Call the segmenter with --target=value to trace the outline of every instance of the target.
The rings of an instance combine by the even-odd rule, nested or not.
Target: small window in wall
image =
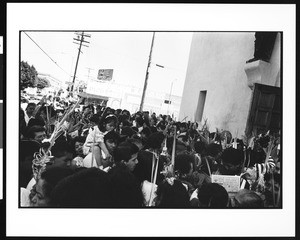
[[[195,121],[200,122],[202,119],[204,108],[206,97],[207,92],[206,90],[204,91],[200,91],[198,101],[195,117]]]

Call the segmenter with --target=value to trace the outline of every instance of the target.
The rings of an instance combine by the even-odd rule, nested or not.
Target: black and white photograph
[[[295,205],[294,113],[295,65],[292,60],[295,55],[294,5],[288,4],[281,7],[277,5],[209,4],[33,4],[7,4],[7,36],[10,41],[7,48],[7,85],[8,119],[6,129],[12,129],[7,138],[7,205],[7,234],[18,236],[129,236],[291,236],[295,233],[294,223]],[[78,225],[71,233],[62,226],[52,232],[46,229],[49,224],[60,226],[68,220],[68,227]],[[13,18],[12,13],[24,14],[34,10],[34,17],[23,20]],[[31,223],[25,218],[34,221],[36,232],[30,232]],[[12,225],[22,223],[22,227],[17,232]],[[81,10],[85,13],[83,19],[78,19]],[[225,20],[213,21],[215,15]],[[288,227],[280,229],[283,220]],[[259,232],[253,233],[253,229],[260,226]],[[270,21],[261,21],[267,17]]]

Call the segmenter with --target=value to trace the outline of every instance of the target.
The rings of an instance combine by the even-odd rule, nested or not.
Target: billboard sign
[[[108,81],[112,80],[113,74],[113,69],[100,69],[98,72],[98,74],[97,79],[99,80],[103,80]]]

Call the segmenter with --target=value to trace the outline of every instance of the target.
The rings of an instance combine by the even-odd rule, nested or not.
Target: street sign
[[[100,69],[98,72],[98,74],[97,79],[100,80],[104,80],[108,81],[112,80],[113,73],[113,69]]]

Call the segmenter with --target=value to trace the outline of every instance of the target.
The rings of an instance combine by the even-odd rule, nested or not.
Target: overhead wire
[[[50,58],[51,61],[65,73],[69,76],[71,77],[72,76],[63,69],[63,68],[58,65],[56,61],[51,58],[36,42],[37,41],[35,41],[24,31],[23,31],[29,38],[30,40],[34,42],[37,47],[49,58]]]

